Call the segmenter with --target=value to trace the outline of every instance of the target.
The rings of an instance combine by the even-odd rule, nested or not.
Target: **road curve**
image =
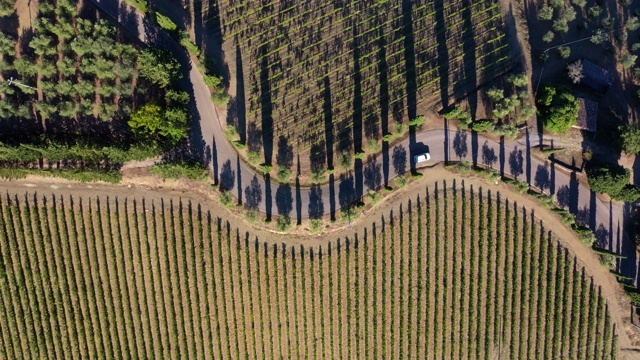
[[[628,207],[619,203],[603,202],[592,193],[587,185],[579,181],[574,173],[561,169],[550,162],[537,159],[530,155],[531,144],[537,141],[537,136],[526,136],[523,144],[515,141],[499,143],[471,133],[441,129],[421,131],[388,149],[386,154],[368,158],[364,163],[357,159],[351,175],[340,178],[330,175],[329,184],[302,189],[297,182],[293,184],[279,184],[271,179],[269,175],[257,174],[240,159],[232,144],[226,138],[217,112],[210,99],[210,93],[199,70],[194,66],[187,52],[141,13],[123,0],[92,0],[96,6],[115,19],[144,43],[163,46],[171,51],[182,65],[184,76],[180,84],[191,94],[194,106],[194,119],[192,139],[195,148],[210,166],[216,182],[232,192],[242,204],[256,207],[269,217],[284,214],[297,221],[330,213],[335,216],[340,207],[358,199],[372,189],[377,189],[399,174],[411,171],[411,156],[429,147],[433,163],[454,160],[463,160],[492,167],[503,174],[513,176],[539,188],[548,194],[556,195],[560,202],[585,223],[595,230],[600,246],[628,257],[620,266],[620,272],[636,278],[636,264],[635,245],[624,236],[624,218]],[[429,171],[425,168],[424,175],[429,177]]]

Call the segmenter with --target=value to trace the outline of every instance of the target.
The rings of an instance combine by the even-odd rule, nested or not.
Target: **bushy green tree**
[[[621,128],[621,137],[623,144],[623,148],[626,153],[633,154],[640,153],[640,127],[634,126],[626,126]]]
[[[165,112],[159,105],[152,103],[143,106],[131,115],[131,119],[128,122],[134,133],[142,137],[158,140],[165,140],[174,145],[187,138],[187,116],[182,109],[170,109]]]
[[[0,0],[0,18],[2,17],[6,17],[12,15],[15,11],[15,1],[13,0]]]
[[[545,7],[541,8],[538,14],[538,18],[541,20],[551,20],[553,17],[554,11],[552,7],[544,6]]]
[[[181,78],[180,65],[178,62],[168,50],[157,48],[148,48],[143,51],[139,58],[140,75],[155,84],[163,88],[167,88],[168,86]]]
[[[546,85],[540,93],[537,101],[539,105],[538,112],[547,130],[557,134],[563,134],[572,126],[577,125],[578,113],[580,105],[578,99],[567,90],[563,88],[558,88]]]
[[[592,191],[599,193],[605,193],[611,196],[612,199],[621,201],[630,202],[637,201],[640,197],[640,190],[629,183],[630,177],[630,171],[617,163],[594,163],[587,166],[587,176],[589,185]]]

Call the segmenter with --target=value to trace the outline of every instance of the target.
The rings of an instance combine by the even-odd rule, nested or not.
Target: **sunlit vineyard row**
[[[607,305],[598,287],[549,231],[525,209],[496,193],[450,185],[427,189],[422,196],[404,202],[352,238],[340,238],[318,248],[265,243],[243,229],[234,228],[201,205],[176,199],[158,200],[111,198],[78,198],[20,194],[1,197],[0,208],[0,358],[134,358],[299,359],[466,359],[615,359],[618,344]]]

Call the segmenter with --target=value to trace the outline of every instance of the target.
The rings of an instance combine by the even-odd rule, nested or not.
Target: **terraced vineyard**
[[[247,100],[247,144],[259,151],[263,145],[267,162],[271,161],[268,140],[283,137],[299,151],[311,150],[313,155],[326,147],[330,161],[332,148],[362,150],[363,139],[377,142],[386,132],[395,132],[396,124],[405,123],[427,107],[441,100],[446,107],[452,98],[461,98],[512,65],[501,9],[497,0],[414,1],[388,0],[351,2],[319,0],[305,2],[277,1],[217,0],[222,30],[226,40],[238,45],[243,70]]]
[[[615,359],[618,345],[607,306],[597,286],[548,231],[525,210],[495,194],[459,187],[427,190],[424,195],[406,202],[352,239],[342,239],[314,249],[265,244],[243,230],[233,228],[200,207],[177,200],[153,203],[139,199],[88,199],[32,196],[2,197],[0,207],[0,358],[178,358],[255,359],[272,358],[317,359],[401,359],[482,358],[541,359]]]

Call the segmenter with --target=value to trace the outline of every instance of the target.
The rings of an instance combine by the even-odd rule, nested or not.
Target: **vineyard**
[[[283,138],[300,152],[310,150],[312,154],[325,151],[331,166],[333,148],[339,151],[360,151],[365,142],[379,142],[383,135],[398,131],[420,112],[440,101],[443,106],[474,91],[476,87],[502,73],[513,64],[507,41],[503,19],[498,0],[415,1],[313,1],[309,2],[218,0],[221,28],[226,41],[238,49],[246,96],[246,142],[251,151],[264,151],[266,163],[271,161],[271,142]]]
[[[423,195],[405,202],[353,238],[344,238],[317,249],[266,243],[216,217],[201,206],[176,199],[152,202],[141,199],[47,197],[31,194],[2,196],[0,203],[0,358],[201,358],[234,359],[292,358],[297,359],[406,359],[479,358],[542,359],[616,359],[618,342],[607,304],[588,274],[531,213],[497,194],[457,185],[427,190]]]

